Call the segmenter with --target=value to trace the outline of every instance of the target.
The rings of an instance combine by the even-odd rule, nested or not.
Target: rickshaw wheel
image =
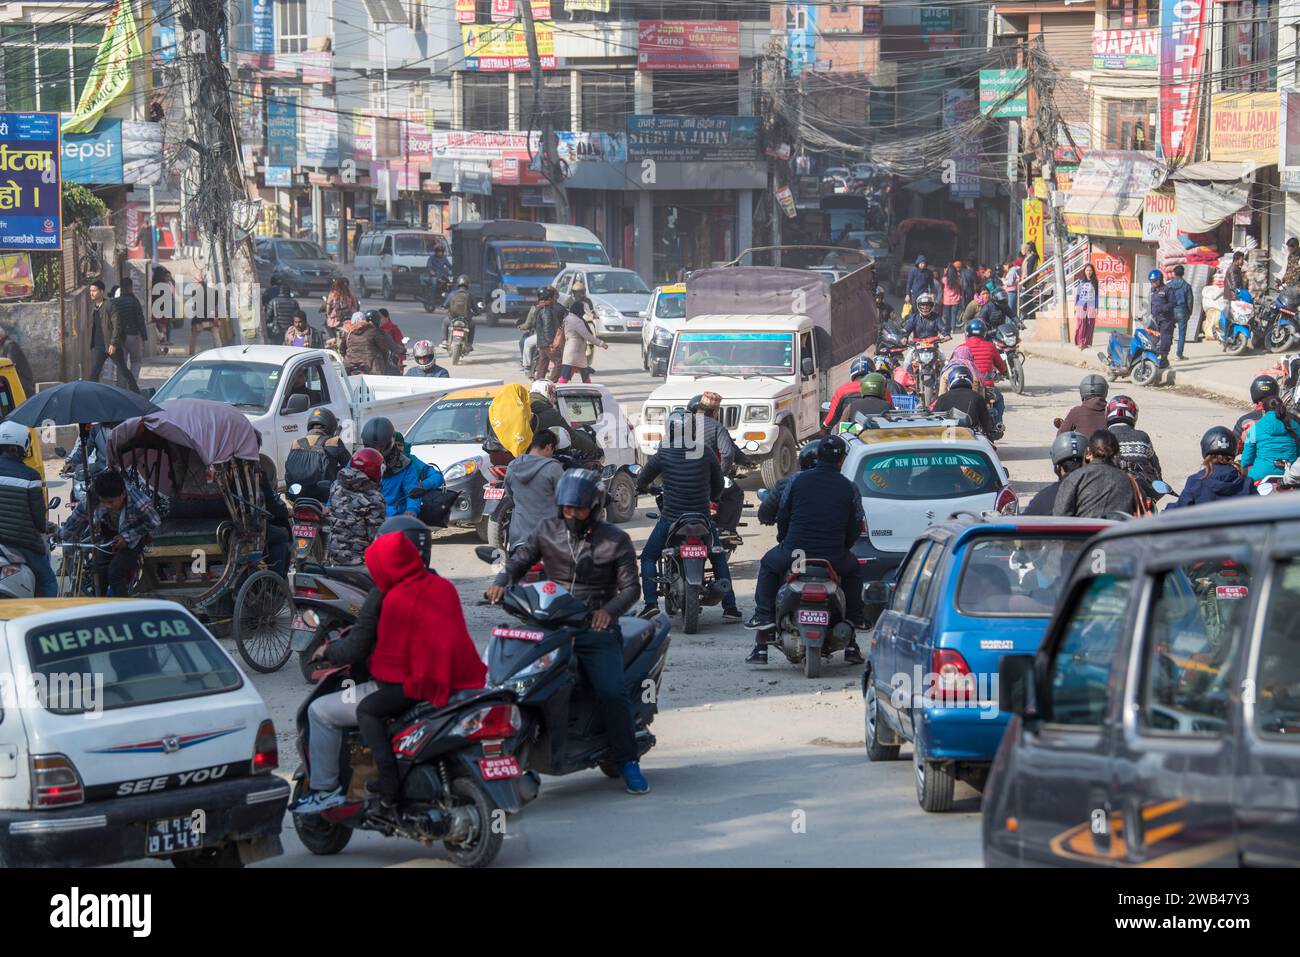
[[[281,668],[291,657],[291,646],[293,609],[290,591],[287,581],[271,569],[261,569],[248,576],[241,585],[236,596],[232,627],[234,640],[241,656],[248,666],[261,673],[271,673]]]

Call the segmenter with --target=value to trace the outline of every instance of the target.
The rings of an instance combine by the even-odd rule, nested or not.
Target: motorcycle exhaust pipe
[[[724,580],[715,580],[708,585],[703,594],[701,600],[701,604],[705,606],[713,606],[719,604],[729,595],[731,590],[730,583]]]

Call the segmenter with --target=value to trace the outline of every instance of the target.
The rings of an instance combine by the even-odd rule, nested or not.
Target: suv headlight
[[[747,422],[765,422],[770,420],[771,416],[771,407],[764,405],[749,405],[745,407],[743,419]]]
[[[480,460],[476,458],[469,458],[456,463],[449,467],[443,474],[444,482],[448,483],[460,480],[473,474],[480,468]]]
[[[670,346],[673,340],[673,333],[665,329],[659,328],[653,333],[652,340],[655,345],[665,347]]]
[[[647,424],[655,423],[656,424],[661,423],[666,419],[667,408],[660,406],[649,406],[645,408],[644,419]]]

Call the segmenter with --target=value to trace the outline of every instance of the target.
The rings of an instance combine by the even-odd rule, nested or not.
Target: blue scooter
[[[1108,377],[1112,382],[1123,376],[1130,376],[1134,383],[1143,386],[1155,384],[1160,376],[1160,362],[1155,334],[1139,322],[1132,336],[1114,331],[1109,336],[1107,351],[1097,353],[1102,362],[1106,365]]]
[[[1293,285],[1279,289],[1273,302],[1263,312],[1264,341],[1269,351],[1274,354],[1288,352],[1300,339],[1300,327],[1297,323],[1297,313],[1300,309],[1300,287]]]
[[[1243,310],[1233,310],[1231,302],[1221,311],[1218,324],[1219,338],[1223,349],[1230,355],[1240,355],[1250,348],[1261,349],[1264,343],[1264,323],[1260,321],[1258,310],[1254,310],[1254,298],[1246,288],[1237,289],[1236,300],[1253,307],[1249,315]]]

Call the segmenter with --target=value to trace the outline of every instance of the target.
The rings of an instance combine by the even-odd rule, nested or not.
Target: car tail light
[[[452,729],[450,733],[473,740],[488,739],[502,739],[510,737],[518,731],[522,724],[519,709],[514,704],[497,704],[472,711],[460,719]]]
[[[941,698],[950,701],[961,701],[974,700],[976,696],[976,679],[962,655],[954,649],[935,649],[931,659],[931,672],[937,676],[936,692]]]
[[[302,507],[294,509],[293,515],[294,521],[316,523],[321,520],[321,513],[314,508]]]
[[[1018,499],[1015,491],[1012,486],[1008,485],[1002,488],[998,495],[995,505],[995,509],[998,514],[1005,515],[1013,515],[1018,514]]]
[[[278,749],[275,729],[272,720],[266,719],[260,725],[257,732],[252,760],[252,773],[268,773],[278,767]]]
[[[85,799],[84,788],[78,772],[70,760],[63,754],[33,755],[31,759],[31,782],[33,808],[65,807],[83,803]]]

